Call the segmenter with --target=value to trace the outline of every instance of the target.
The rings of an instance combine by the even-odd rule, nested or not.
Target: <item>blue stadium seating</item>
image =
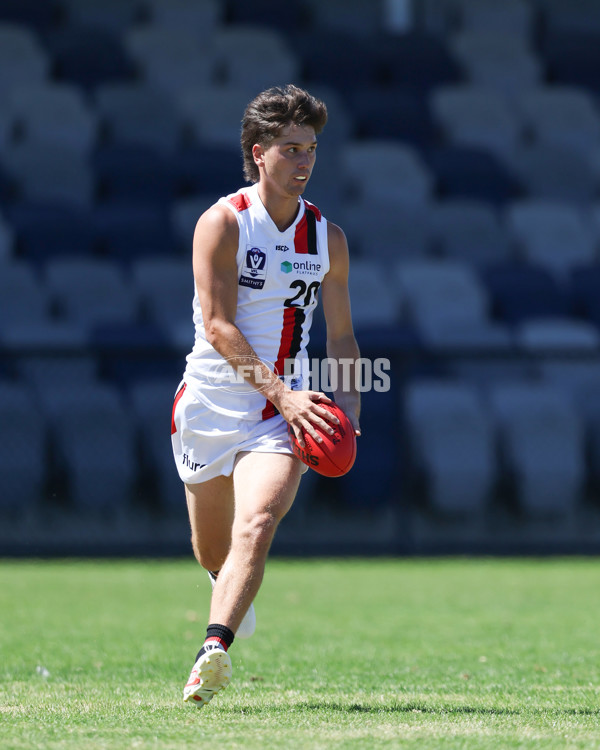
[[[12,204],[5,209],[6,215],[15,232],[18,249],[27,260],[38,262],[47,260],[52,257],[63,255],[74,255],[89,256],[94,254],[96,250],[95,232],[90,211],[82,207],[68,205],[32,203],[21,201]]]
[[[117,201],[168,204],[175,196],[178,189],[173,161],[157,150],[148,146],[112,144],[100,147],[93,153],[91,161],[97,185],[99,200],[113,202]]]
[[[493,313],[496,317],[513,325],[527,318],[558,316],[568,315],[569,307],[567,291],[561,287],[551,273],[544,269],[536,266],[510,262],[495,264],[481,270],[481,276],[491,296]]]
[[[243,184],[238,128],[243,106],[268,82],[280,83],[281,72],[328,102],[331,120],[320,140],[318,166],[306,195],[347,232],[353,264],[354,314],[360,347],[371,356],[415,357],[417,371],[447,372],[480,386],[543,375],[541,351],[548,342],[592,357],[600,328],[598,233],[578,243],[560,227],[559,215],[576,212],[584,226],[599,194],[600,11],[592,0],[449,0],[417,9],[405,30],[386,29],[385,3],[366,0],[292,0],[286,3],[204,0],[0,0],[0,22],[4,64],[0,85],[7,104],[0,113],[0,281],[4,281],[2,344],[7,349],[85,348],[100,376],[113,387],[126,387],[142,404],[150,391],[139,378],[162,380],[161,411],[180,374],[182,351],[192,343],[190,250],[195,220],[215,199]],[[382,508],[399,499],[407,469],[396,419],[405,386],[395,380],[389,393],[363,393],[363,433],[355,469],[336,486],[349,506]],[[157,460],[160,502],[166,507],[179,492],[160,427],[140,419],[140,405],[123,401],[119,418],[111,410],[100,431],[89,435],[110,460],[116,494],[127,504],[136,485],[136,431],[155,429],[145,466]],[[57,315],[67,310],[68,295],[49,295],[48,268],[65,257],[113,262],[125,275],[119,298],[131,293],[132,309],[117,320],[93,315],[93,301],[68,324]],[[449,325],[454,309],[440,290],[431,306],[444,311],[433,316],[395,284],[394,266],[412,259],[461,262],[480,287],[469,309],[469,293],[457,292],[457,305],[478,313]],[[474,89],[474,84],[507,115],[496,129],[488,111],[461,140],[460,123],[454,131],[432,106],[440,89]],[[512,206],[548,197],[555,227],[529,247],[509,222]],[[281,65],[264,61],[248,45],[236,56],[236,44],[254,39],[280,38]],[[96,457],[83,451],[67,469],[75,502],[85,504],[82,466]],[[23,301],[7,280],[15,258],[27,279],[37,301]],[[39,492],[46,478],[45,442],[35,441],[42,468],[27,491]],[[62,110],[56,92],[69,90],[80,112]],[[56,142],[79,153],[69,174]],[[600,454],[596,412],[589,422],[593,456]],[[126,467],[111,444],[111,431],[121,430]],[[53,422],[58,450],[78,452]],[[313,343],[324,344],[323,312],[316,316]],[[51,146],[50,166],[41,172],[40,143]],[[28,379],[9,357],[1,372]],[[578,437],[569,444],[574,466],[582,449]],[[474,356],[447,358],[457,343]],[[494,361],[482,355],[482,344],[496,350]],[[381,272],[374,282],[361,263]],[[600,458],[588,469],[600,477]],[[534,507],[541,495],[522,497]],[[74,370],[62,380],[80,380]],[[35,93],[44,90],[45,109]],[[552,222],[540,215],[546,233]],[[93,503],[107,502],[100,491]],[[153,102],[152,86],[161,92]]]
[[[53,62],[56,80],[68,81],[88,89],[110,82],[133,80],[135,73],[135,66],[126,53],[120,36],[107,30],[93,27],[78,27],[74,25],[66,25],[55,31],[50,32],[46,37],[46,46]]]

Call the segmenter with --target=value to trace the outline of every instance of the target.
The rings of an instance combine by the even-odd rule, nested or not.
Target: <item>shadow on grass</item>
[[[400,714],[419,713],[433,715],[471,715],[494,716],[517,716],[523,714],[546,714],[550,713],[563,716],[600,716],[600,708],[566,708],[562,709],[550,708],[529,708],[525,709],[502,707],[456,705],[441,705],[433,706],[415,702],[374,705],[359,703],[345,704],[337,702],[301,702],[286,706],[279,705],[271,706],[245,706],[238,709],[245,714],[257,714],[278,712],[287,713],[292,712],[296,713],[321,711],[328,712],[336,712],[348,714]]]

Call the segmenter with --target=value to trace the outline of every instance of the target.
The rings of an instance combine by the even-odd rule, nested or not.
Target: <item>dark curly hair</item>
[[[279,134],[284,127],[291,124],[313,127],[316,134],[322,131],[327,121],[327,109],[325,104],[297,86],[289,84],[284,87],[272,87],[259,94],[247,105],[242,121],[241,142],[244,165],[244,176],[248,182],[256,183],[259,179],[259,171],[252,154],[252,148],[256,143],[267,149],[270,144]]]

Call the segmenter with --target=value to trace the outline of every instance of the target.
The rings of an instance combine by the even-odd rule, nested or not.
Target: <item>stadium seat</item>
[[[132,28],[123,35],[123,44],[134,62],[139,76],[146,85],[155,87],[172,97],[178,100],[185,91],[196,87],[209,86],[215,82],[215,67],[209,42],[211,31],[189,26],[182,28],[169,24],[167,25],[146,25]],[[200,3],[189,8],[200,7],[204,3]],[[209,36],[204,36],[205,30]]]
[[[227,86],[245,88],[256,93],[270,86],[298,82],[300,75],[300,62],[295,53],[288,44],[286,37],[281,31],[262,26],[248,25],[229,25],[217,29],[211,40],[211,55],[214,61],[217,80]]]
[[[150,27],[157,29],[171,28],[178,32],[190,31],[198,35],[198,39],[209,39],[223,21],[224,7],[218,0],[203,0],[199,2],[190,3],[189,0],[143,0],[144,11],[149,17],[148,22]],[[230,19],[235,23],[235,19]]]
[[[129,400],[135,422],[144,463],[144,473],[153,478],[158,486],[158,492],[161,506],[166,509],[179,506],[183,499],[183,485],[178,475],[173,459],[170,437],[170,421],[177,382],[171,378],[163,379],[145,379],[132,382],[129,392]]]
[[[598,179],[594,166],[589,156],[584,156],[563,147],[533,144],[519,148],[511,160],[511,166],[518,177],[526,197],[555,200],[575,204],[589,205],[597,196]]]
[[[456,199],[434,203],[430,210],[430,216],[432,240],[437,250],[441,255],[480,266],[494,262],[504,261],[508,258],[510,251],[508,238],[496,212],[489,204],[481,201]]]
[[[173,163],[174,156],[169,157],[159,149],[149,146],[118,143],[97,148],[93,154],[91,160],[96,182],[98,199],[104,202],[116,202],[120,201],[161,204],[167,204],[174,199],[177,189],[177,178]]]
[[[86,156],[82,154],[78,148],[66,144],[49,147],[42,142],[24,141],[5,152],[2,157],[3,163],[14,179],[19,200],[44,203],[58,203],[84,209],[92,205],[95,193],[93,174]]]
[[[436,88],[457,84],[463,77],[459,61],[453,53],[445,39],[435,34],[417,30],[398,35],[373,38],[373,46],[381,49],[381,54],[386,65],[384,71],[385,78],[394,87],[407,88],[426,95]]]
[[[413,90],[383,87],[362,86],[355,89],[351,95],[351,111],[355,120],[355,136],[366,139],[389,138],[400,140],[418,148],[430,147],[434,141],[434,129],[426,98]]]
[[[375,7],[370,7],[361,0],[330,0],[325,4],[317,0],[306,0],[306,5],[310,13],[310,22],[312,27],[331,35],[346,34],[371,37],[381,31],[383,16],[380,4],[376,2]]]
[[[593,232],[583,213],[578,207],[559,203],[549,200],[531,199],[513,203],[506,210],[506,229],[515,245],[518,256],[528,263],[545,268],[560,279],[565,277],[574,266],[591,264],[596,258],[596,250]]]
[[[229,0],[227,7],[227,15],[228,23],[234,25],[255,24],[262,26],[274,27],[277,31],[299,28],[305,28],[311,20],[309,4],[301,0],[292,0],[285,3],[274,3],[270,0],[253,0],[251,5],[245,0]],[[160,0],[165,3],[170,0]]]
[[[389,76],[386,49],[373,38],[345,33],[332,34],[321,29],[295,33],[292,39],[293,48],[302,65],[302,77],[309,89],[315,84],[332,88],[347,98],[359,86],[376,86],[384,83]]]
[[[550,32],[600,32],[600,9],[594,0],[572,0],[566,3],[561,0],[541,0],[540,6],[543,16],[545,28]]]
[[[400,259],[421,258],[429,254],[432,246],[431,229],[431,219],[429,209],[424,207],[414,208],[399,207],[394,200],[371,199],[369,195],[364,195],[361,200],[345,201],[342,206],[339,222],[347,236],[351,253],[365,259],[372,259],[376,261],[396,261]]]
[[[571,515],[581,498],[585,476],[585,453],[583,424],[567,397],[559,390],[546,384],[498,384],[490,390],[490,404],[499,428],[502,452],[506,468],[513,476],[520,505],[523,511],[530,516]]]
[[[6,209],[6,214],[15,236],[19,252],[27,259],[35,262],[44,261],[51,257],[62,255],[78,255],[85,256],[92,255],[96,248],[94,228],[90,211],[83,207],[71,204],[54,204],[20,201]]]
[[[436,350],[480,350],[507,351],[512,347],[508,330],[503,326],[492,321],[489,314],[490,302],[487,291],[469,264],[447,259],[441,260],[397,262],[395,269],[396,278],[404,297],[407,314],[414,322],[427,346]]]
[[[543,382],[562,392],[572,405],[585,426],[586,434],[587,462],[588,474],[593,486],[598,487],[600,479],[600,360],[596,354],[581,358],[544,358],[538,363],[539,375]]]
[[[341,177],[348,192],[358,199],[368,194],[372,199],[395,200],[400,208],[425,206],[429,202],[434,186],[432,176],[416,150],[399,142],[374,140],[350,141],[342,146],[341,157]]]
[[[221,197],[221,194],[212,193],[199,193],[186,198],[177,199],[173,204],[171,210],[171,222],[173,227],[174,239],[182,253],[189,252],[192,245],[193,237],[196,225],[200,216]]]
[[[94,210],[93,218],[95,238],[102,251],[111,257],[126,260],[145,255],[156,255],[169,253],[174,243],[170,222],[169,205],[161,206],[152,201],[148,202],[115,200],[97,205]]]
[[[399,414],[399,390],[392,381],[390,389],[382,391],[368,390],[361,394],[361,435],[358,439],[358,446],[356,460],[350,472],[334,481],[338,487],[344,508],[357,509],[378,514],[387,508],[394,507],[401,497],[406,470],[401,444],[401,427],[400,420],[392,419],[390,415]],[[377,481],[373,481],[373,476],[377,476]]]
[[[41,4],[38,0],[3,0],[0,4],[0,23],[4,24],[8,23],[26,27],[38,33],[43,34],[60,22],[63,7],[61,0],[47,0]]]
[[[244,184],[243,169],[243,163],[239,145],[223,145],[198,143],[185,146],[174,155],[171,162],[180,195],[187,195],[207,193],[211,192],[220,196],[234,192]]]
[[[433,116],[447,142],[456,145],[487,150],[504,160],[513,154],[521,138],[521,126],[518,119],[504,98],[490,87],[460,84],[436,88],[430,95],[430,104]]]
[[[482,31],[462,31],[449,40],[449,46],[455,56],[461,63],[468,81],[472,84],[494,92],[510,99],[520,92],[536,86],[541,82],[543,74],[543,65],[529,45],[529,37],[520,37],[512,31],[499,31],[495,29]]]
[[[54,77],[57,81],[71,82],[86,89],[93,89],[97,86],[113,82],[125,82],[133,80],[136,72],[134,63],[125,51],[121,33],[113,32],[107,29],[90,26],[81,26],[71,23],[60,27],[46,36],[45,45],[53,65]]]
[[[71,387],[46,388],[40,395],[50,426],[59,464],[64,470],[68,483],[70,500],[78,511],[107,512],[121,512],[131,506],[136,478],[136,445],[133,421],[116,390],[111,385],[86,383],[75,389]]]
[[[481,514],[490,502],[497,474],[497,462],[495,452],[495,437],[491,419],[475,388],[467,384],[449,381],[418,380],[408,384],[405,392],[404,411],[415,469],[425,477],[428,499],[434,509],[445,514]]]
[[[15,244],[15,240],[14,231],[4,218],[0,213],[0,264],[4,264],[5,261],[12,258],[14,254]],[[1,190],[0,192],[0,200],[2,200]]]
[[[140,18],[141,14],[140,0],[60,0],[67,13],[67,23],[81,27],[92,27],[105,30],[115,34],[121,34],[123,30],[132,25]]]
[[[527,41],[532,38],[534,27],[535,14],[534,7],[525,0],[504,0],[500,4],[495,0],[457,0],[458,24],[462,32],[502,32]]]
[[[567,291],[548,270],[541,267],[512,261],[504,263],[494,264],[480,270],[480,276],[491,298],[493,316],[512,325],[529,318],[562,316],[569,315],[569,300]]]
[[[50,74],[50,59],[39,42],[33,29],[18,23],[10,23],[0,22],[0,93],[3,99],[11,92],[32,84],[41,84],[47,80]]]
[[[597,96],[600,91],[600,81],[596,72],[600,63],[600,28],[593,26],[593,20],[597,13],[587,15],[585,28],[576,29],[548,28],[541,41],[542,53],[547,70],[547,79],[554,84],[576,86],[585,88]]]
[[[595,149],[600,148],[600,116],[597,110],[594,99],[585,89],[573,86],[545,86],[524,92],[517,100],[518,109],[525,127],[536,143],[552,146],[556,146],[575,151],[581,156],[586,157]]]
[[[448,144],[443,146],[435,146],[426,152],[424,157],[429,168],[435,177],[438,195],[443,198],[459,198],[486,201],[498,207],[517,197],[520,191],[518,180],[504,161],[484,148],[474,148]]]
[[[147,319],[155,323],[157,327],[163,331],[172,342],[191,348],[193,341],[192,304],[194,293],[194,280],[190,261],[170,258],[140,259],[132,265],[133,284]]]
[[[247,88],[211,86],[198,85],[181,92],[179,103],[187,129],[196,142],[205,145],[216,145],[239,149],[240,139],[240,121],[246,106],[257,92],[250,93]]]
[[[44,483],[47,477],[47,426],[36,405],[29,390],[21,384],[0,380],[0,443],[2,447],[0,454],[0,510],[8,509],[23,514],[36,507],[43,498]]]
[[[46,147],[67,147],[71,150],[79,151],[82,155],[89,153],[95,143],[98,133],[98,123],[96,114],[85,100],[81,92],[74,85],[48,83],[25,86],[11,92],[7,99],[7,106],[13,125],[27,142],[42,144]]]
[[[96,360],[93,354],[89,353],[82,354],[67,351],[66,353],[26,354],[18,357],[16,361],[16,372],[19,377],[36,395],[48,385],[56,387],[65,386],[65,384],[94,383],[98,376],[98,369]]]
[[[571,305],[573,314],[579,316],[592,322],[600,329],[600,295],[597,293],[600,288],[600,265],[596,264],[574,268],[570,271],[569,288]]]
[[[3,336],[7,329],[14,325],[15,321],[40,322],[45,320],[49,315],[50,311],[46,291],[34,270],[34,266],[27,261],[14,259],[0,263],[0,336]]]
[[[71,319],[90,327],[98,323],[118,321],[124,323],[131,322],[136,318],[138,311],[137,299],[127,283],[120,266],[112,261],[103,259],[77,258],[49,259],[45,272],[45,285],[49,295],[60,315],[67,319]]]
[[[97,86],[95,93],[96,110],[109,142],[138,146],[145,145],[169,153],[173,152],[180,144],[183,133],[183,120],[172,97],[165,92],[155,87],[128,83],[110,83]]]
[[[362,329],[377,328],[394,328],[398,320],[401,309],[401,295],[394,287],[384,264],[370,258],[368,259],[354,259],[350,266],[349,287],[352,309],[352,317],[355,329],[359,333]],[[377,304],[372,303],[376,298]]]
[[[588,322],[564,317],[548,318],[540,319],[529,319],[520,323],[515,332],[515,341],[518,347],[523,351],[530,354],[551,354],[555,356],[581,354],[600,353],[600,333],[596,327]]]

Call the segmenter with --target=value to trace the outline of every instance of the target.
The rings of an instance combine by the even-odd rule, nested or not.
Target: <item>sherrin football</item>
[[[304,463],[318,473],[328,477],[338,477],[347,473],[352,467],[355,461],[357,448],[355,432],[350,421],[344,412],[334,403],[329,404],[321,403],[319,405],[333,413],[339,420],[339,424],[329,423],[334,429],[334,433],[330,434],[315,425],[315,429],[322,438],[322,442],[318,443],[311,435],[303,431],[305,446],[301,447],[298,443],[291,426],[287,425],[291,446],[295,455]]]

